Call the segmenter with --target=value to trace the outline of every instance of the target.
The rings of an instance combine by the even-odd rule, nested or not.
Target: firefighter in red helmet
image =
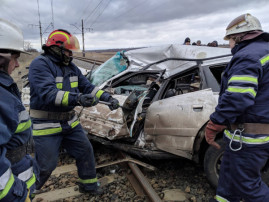
[[[41,188],[56,167],[57,163],[60,145],[70,154],[75,158],[78,171],[80,192],[88,192],[94,194],[101,194],[102,190],[98,185],[96,175],[94,155],[92,145],[85,134],[77,116],[73,110],[75,106],[91,107],[97,104],[99,100],[110,102],[109,109],[114,110],[119,107],[119,102],[108,93],[91,84],[82,74],[76,65],[72,61],[72,51],[80,51],[79,43],[76,37],[65,30],[58,29],[52,32],[49,36],[47,42],[43,47],[44,53],[33,60],[29,68],[30,96],[30,113],[33,123],[33,133],[36,149],[36,158],[40,168],[40,179],[37,185],[37,191]]]

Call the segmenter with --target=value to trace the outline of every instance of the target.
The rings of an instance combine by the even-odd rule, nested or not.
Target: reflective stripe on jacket
[[[0,177],[0,200],[5,197],[11,188],[14,182],[14,177],[10,168],[8,169],[7,169],[5,173],[3,173]]]

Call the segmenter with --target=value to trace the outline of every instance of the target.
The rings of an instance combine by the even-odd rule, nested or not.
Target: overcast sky
[[[38,1],[43,35],[43,44],[52,30],[52,22],[54,22],[54,29],[62,28],[67,30],[76,35],[80,42],[81,49],[82,47],[81,24],[82,19],[84,20],[85,34],[85,49],[90,50],[112,48],[123,48],[153,46],[176,43],[181,45],[186,37],[190,37],[192,43],[201,40],[203,45],[216,39],[220,44],[225,43],[223,37],[225,33],[225,29],[231,20],[244,13],[250,13],[259,19],[262,25],[264,31],[269,32],[269,15],[268,17],[269,4],[269,0],[162,0],[0,0],[0,18],[4,18],[13,22],[23,30],[25,41],[31,42],[33,48],[40,49],[40,39],[38,9]],[[54,14],[52,18],[52,9]]]

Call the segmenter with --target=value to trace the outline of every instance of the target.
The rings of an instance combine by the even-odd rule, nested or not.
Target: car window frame
[[[161,73],[164,71],[162,70],[144,70],[140,71],[136,71],[131,73],[129,72],[128,71],[127,75],[123,75],[123,76],[119,78],[115,78],[115,79],[110,81],[110,85],[109,86],[105,86],[104,89],[108,87],[113,88],[125,80],[129,79],[140,74],[156,74],[156,75]]]

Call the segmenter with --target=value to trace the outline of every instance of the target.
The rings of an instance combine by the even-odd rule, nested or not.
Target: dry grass
[[[20,90],[21,90],[23,85],[23,81],[22,81],[21,77],[29,73],[28,69],[26,69],[27,66],[28,68],[33,59],[39,55],[41,53],[32,53],[31,55],[23,54],[22,53],[19,59],[19,61],[20,67],[15,69],[12,73],[11,75],[14,80],[17,84]]]
[[[104,61],[108,60],[110,58],[117,53],[115,52],[97,52],[99,53],[95,52],[86,52],[85,57],[88,58],[95,60]],[[73,55],[82,57],[82,53],[76,53]]]

